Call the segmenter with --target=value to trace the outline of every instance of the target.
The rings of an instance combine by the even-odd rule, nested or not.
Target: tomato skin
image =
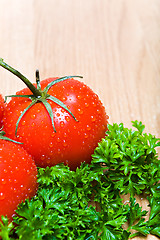
[[[33,197],[36,193],[38,185],[37,184],[37,168],[31,156],[18,144],[8,141],[0,139],[0,216],[2,215],[6,216],[11,219],[18,204],[23,201],[27,198]]]
[[[6,136],[15,139],[24,143],[24,147],[33,157],[38,167],[52,166],[62,162],[69,165],[73,171],[83,161],[90,163],[92,154],[99,141],[104,137],[107,129],[108,117],[106,114],[105,109],[98,97],[90,88],[80,81],[72,79],[68,79],[58,83],[51,87],[48,93],[62,101],[71,111],[78,121],[75,120],[68,112],[54,102],[47,100],[51,105],[54,116],[54,121],[56,132],[54,132],[49,115],[42,103],[37,103],[28,110],[20,121],[17,133],[18,137],[15,137],[15,133],[16,123],[21,113],[31,102],[31,100],[22,98],[13,98],[8,104],[4,116],[4,131],[6,132]],[[49,78],[41,82],[42,89],[55,79]],[[16,94],[30,94],[30,90],[24,89]]]
[[[4,99],[2,95],[0,93],[0,128],[1,130],[3,123],[2,125],[2,120],[5,106]]]

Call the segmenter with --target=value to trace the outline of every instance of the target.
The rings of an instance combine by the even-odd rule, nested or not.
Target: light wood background
[[[38,67],[42,79],[53,76],[76,75],[80,74],[84,77],[83,81],[89,85],[100,97],[104,104],[107,112],[110,117],[110,123],[116,122],[118,123],[123,122],[126,127],[131,127],[131,120],[141,120],[146,126],[146,131],[160,137],[160,25],[160,0],[36,0],[0,0],[0,56],[8,63],[20,71],[32,81],[35,81],[35,71]],[[24,87],[23,83],[10,73],[0,67],[0,92],[5,95],[12,94]],[[152,240],[157,238],[149,235],[147,238],[135,238],[135,240],[142,239]],[[147,203],[140,200],[144,208]]]

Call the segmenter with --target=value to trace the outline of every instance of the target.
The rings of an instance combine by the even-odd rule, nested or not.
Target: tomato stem
[[[39,70],[37,68],[36,73],[36,78],[37,88],[40,92],[41,90],[41,86],[40,81]]]
[[[36,97],[41,97],[42,95],[43,94],[39,91],[40,90],[36,88],[27,78],[18,71],[4,62],[2,58],[0,58],[0,66],[1,66],[9,71],[18,77],[24,82],[34,95]]]
[[[54,125],[53,112],[50,103],[46,100],[50,100],[54,102],[64,109],[69,113],[70,113],[74,120],[78,122],[78,121],[73,114],[64,103],[55,97],[51,95],[48,94],[49,89],[54,85],[59,82],[63,81],[67,79],[75,77],[79,77],[82,78],[82,76],[67,76],[59,78],[49,83],[42,91],[41,87],[39,74],[39,70],[36,70],[36,81],[37,87],[36,87],[23,75],[18,71],[4,62],[2,58],[0,58],[0,66],[1,66],[9,71],[21,79],[27,86],[31,91],[34,94],[32,95],[14,95],[6,96],[5,100],[8,97],[21,97],[30,98],[32,102],[30,103],[28,107],[24,109],[24,110],[20,115],[16,124],[16,128],[15,135],[17,135],[18,126],[20,121],[23,116],[32,106],[38,102],[40,102],[43,104],[47,111],[51,119],[52,125],[55,132],[56,132]],[[0,137],[4,139],[4,136],[2,136],[3,132],[0,136]]]

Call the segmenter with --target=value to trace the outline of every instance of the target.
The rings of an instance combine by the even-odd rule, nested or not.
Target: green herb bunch
[[[160,146],[160,141],[154,135],[143,133],[144,127],[141,122],[134,121],[133,126],[135,130],[126,128],[121,124],[109,124],[106,136],[98,145],[92,157],[92,161],[90,165],[83,163],[76,171],[72,171],[66,166],[62,164],[49,168],[38,168],[38,176],[39,188],[36,196],[31,199],[21,203],[18,207],[11,223],[9,223],[7,218],[2,215],[0,225],[0,235],[3,240],[21,239],[22,240],[37,240],[41,239],[48,240],[57,240],[61,239],[68,240],[125,240],[140,235],[154,234],[160,238],[160,163],[156,149]],[[142,195],[148,199],[150,209],[149,220],[144,220],[148,212],[139,205],[136,200],[136,195]],[[125,205],[122,197],[129,193],[129,202]],[[123,226],[127,223],[127,227]]]

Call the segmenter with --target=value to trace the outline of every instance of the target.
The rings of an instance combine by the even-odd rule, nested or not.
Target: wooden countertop
[[[0,56],[8,63],[20,71],[32,81],[35,81],[35,71],[38,67],[42,79],[53,76],[76,75],[80,74],[84,77],[83,81],[89,85],[100,97],[103,102],[110,117],[110,123],[116,122],[118,123],[123,122],[126,127],[131,127],[131,120],[141,120],[146,126],[146,131],[160,137],[160,25],[160,0],[153,0],[70,0],[16,0],[12,1],[6,0],[0,0]],[[0,92],[5,95],[12,94],[24,87],[24,84],[10,73],[0,67]],[[147,238],[134,238],[135,240],[142,239],[148,240],[159,239],[149,235]],[[145,206],[147,202],[139,201]]]

